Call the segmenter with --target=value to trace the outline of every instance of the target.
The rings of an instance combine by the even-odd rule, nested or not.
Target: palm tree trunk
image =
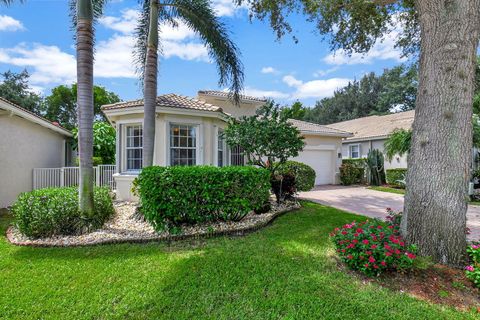
[[[143,135],[143,167],[151,166],[153,163],[155,136],[155,126],[157,87],[158,50],[158,4],[157,0],[150,0],[150,15],[148,39],[147,45],[144,78],[144,112]]]
[[[451,0],[447,1],[429,0],[417,0],[415,4],[418,11],[421,31],[421,52],[419,74],[419,84],[411,148],[408,160],[407,189],[405,200],[404,216],[401,225],[401,230],[407,241],[418,246],[420,255],[432,256],[434,260],[448,265],[461,266],[465,260],[466,237],[467,186],[470,168],[472,141],[472,100],[473,96],[476,56],[480,31],[480,0]]]
[[[84,217],[91,217],[94,211],[93,190],[93,165],[92,161],[93,153],[93,124],[94,114],[93,91],[93,21],[92,3],[91,0],[77,0],[77,26],[76,30],[77,46],[77,92],[78,124],[79,128],[78,132],[79,160],[80,168],[79,191],[79,207],[80,211]]]

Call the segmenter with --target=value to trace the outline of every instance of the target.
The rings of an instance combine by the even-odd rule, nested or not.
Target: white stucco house
[[[11,205],[20,193],[32,190],[33,182],[33,168],[54,168],[69,165],[72,157],[69,140],[72,136],[72,133],[56,124],[0,97],[0,209]]]
[[[370,150],[377,149],[384,153],[384,144],[390,134],[396,129],[411,129],[414,120],[415,110],[401,112],[380,116],[376,115],[330,124],[328,126],[335,129],[348,131],[354,134],[352,136],[344,138],[342,144],[342,152],[343,158],[366,158]],[[402,168],[407,168],[407,155],[401,156],[397,155],[390,161],[385,161],[385,169]]]
[[[162,166],[179,165],[210,165],[219,166],[244,164],[245,160],[239,148],[230,149],[223,140],[220,134],[227,124],[229,118],[255,114],[256,109],[264,104],[267,100],[243,95],[239,106],[233,105],[224,91],[199,91],[197,97],[193,98],[172,94],[167,94],[157,97],[156,118],[156,133],[154,153],[154,164]],[[107,118],[117,131],[117,171],[115,175],[117,200],[136,200],[131,191],[132,182],[142,168],[142,141],[143,99],[102,106],[102,110]],[[351,137],[350,133],[329,127],[296,120],[291,120],[304,136],[306,144],[305,148],[295,160],[308,164],[317,172],[316,184],[338,184],[342,156],[341,151],[342,138]]]

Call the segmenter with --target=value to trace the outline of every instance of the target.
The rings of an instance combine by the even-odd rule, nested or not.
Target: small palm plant
[[[217,66],[219,77],[219,86],[229,85],[234,102],[239,102],[239,96],[243,83],[243,67],[239,57],[239,50],[229,37],[226,27],[216,15],[210,1],[206,0],[144,0],[142,11],[137,29],[137,39],[136,52],[139,71],[144,83],[144,116],[143,139],[143,167],[153,165],[153,157],[155,134],[155,114],[157,91],[157,81],[159,38],[159,24],[175,26],[181,21],[197,33],[208,49],[210,57]]]

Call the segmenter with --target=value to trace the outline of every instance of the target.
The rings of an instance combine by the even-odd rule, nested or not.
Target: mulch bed
[[[433,265],[425,269],[414,269],[405,273],[395,272],[391,272],[385,273],[376,278],[371,278],[366,276],[362,273],[352,271],[345,265],[336,258],[340,268],[357,278],[364,283],[373,283],[392,290],[404,293],[421,300],[436,304],[447,305],[463,311],[468,310],[474,310],[480,314],[480,292],[466,276],[464,270],[453,268],[438,264]]]
[[[6,235],[9,242],[15,245],[23,246],[46,247],[65,247],[86,246],[103,244],[122,243],[141,243],[159,241],[172,241],[188,239],[197,239],[221,236],[241,236],[265,227],[282,214],[300,208],[299,202],[290,202],[279,205],[272,203],[272,208],[269,212],[261,214],[250,213],[243,219],[237,222],[229,221],[225,222],[223,221],[193,225],[183,225],[181,234],[171,234],[168,232],[156,232],[150,224],[142,219],[140,215],[136,212],[137,207],[136,203],[122,202],[117,202],[114,204],[116,213],[104,226],[103,228],[86,234],[69,236],[57,236],[49,238],[31,239],[23,235],[14,226],[10,226],[7,230]]]

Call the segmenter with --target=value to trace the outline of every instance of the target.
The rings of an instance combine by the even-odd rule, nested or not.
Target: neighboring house
[[[231,116],[238,118],[244,115],[254,115],[256,109],[265,104],[266,100],[242,95],[240,106],[232,105],[226,93],[217,91],[199,91],[197,99],[173,94],[167,94],[157,97],[156,118],[156,131],[154,157],[154,164],[162,166],[177,165],[213,165],[217,166],[234,165],[243,165],[246,160],[238,148],[229,149],[220,135]],[[102,110],[117,132],[117,174],[115,174],[117,199],[122,200],[131,200],[135,199],[131,191],[132,182],[142,167],[142,141],[143,99],[102,106]],[[338,182],[338,169],[341,163],[341,148],[342,138],[351,136],[350,133],[320,125],[295,120],[291,120],[305,136],[306,145],[304,150],[295,160],[303,162],[313,167],[317,172],[316,184],[333,184]]]
[[[329,127],[350,132],[352,132],[354,136],[344,138],[342,145],[342,152],[343,158],[366,158],[370,150],[377,149],[384,153],[384,144],[390,134],[396,129],[411,129],[414,118],[414,110],[401,112],[381,116],[375,115],[337,123],[329,124]],[[407,154],[402,156],[396,155],[390,162],[385,160],[385,169],[396,168],[407,168]]]
[[[71,160],[71,150],[69,140],[72,136],[71,132],[31,112],[0,97],[0,209],[11,205],[20,193],[32,190],[33,182],[33,168],[47,167],[51,168],[69,165]]]

